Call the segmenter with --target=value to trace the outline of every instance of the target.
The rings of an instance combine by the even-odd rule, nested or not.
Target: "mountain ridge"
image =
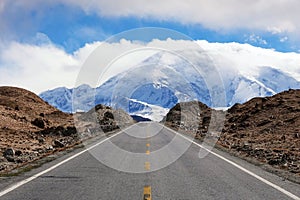
[[[102,104],[122,109],[132,115],[137,115],[148,118],[154,113],[148,105],[159,106],[163,109],[169,109],[179,102],[198,100],[210,106],[216,103],[210,94],[217,93],[221,93],[224,89],[225,101],[220,97],[219,107],[230,107],[237,103],[243,103],[254,97],[263,97],[270,96],[288,89],[295,89],[300,88],[300,82],[285,72],[270,66],[262,66],[257,68],[257,72],[248,75],[239,71],[229,67],[227,71],[217,64],[214,66],[209,59],[198,60],[192,61],[199,65],[206,65],[203,70],[220,71],[220,77],[223,81],[223,85],[217,85],[212,88],[208,83],[213,83],[214,76],[203,77],[203,74],[197,72],[188,62],[177,57],[170,53],[160,52],[146,59],[137,66],[133,67],[130,71],[118,74],[109,79],[101,85],[95,88],[85,85],[81,85],[72,89],[62,88],[58,88],[41,93],[40,97],[55,107],[65,112],[73,112],[77,110],[87,111],[97,104]],[[201,52],[185,51],[190,54],[194,53],[201,54]],[[129,99],[134,99],[139,102],[133,102]],[[129,106],[134,104],[134,108]],[[137,112],[143,113],[145,114],[137,114]],[[161,114],[160,119],[164,118]]]

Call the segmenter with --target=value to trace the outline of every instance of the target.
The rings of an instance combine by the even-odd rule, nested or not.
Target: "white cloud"
[[[261,37],[259,35],[251,34],[249,36],[245,36],[248,38],[246,38],[246,42],[255,43],[263,45],[267,45],[268,44],[266,40],[265,40]]]
[[[212,56],[219,64],[221,68],[225,67],[224,72],[228,66],[237,70],[242,74],[247,75],[254,76],[258,72],[257,68],[263,66],[270,66],[280,70],[289,74],[293,77],[300,81],[300,53],[286,53],[278,52],[274,50],[270,49],[266,49],[259,47],[255,47],[248,44],[230,43],[209,43],[206,41],[198,41],[199,45],[206,50],[208,54]]]
[[[0,48],[0,85],[7,85],[20,87],[28,89],[38,94],[39,93],[46,90],[61,86],[65,86],[70,88],[75,86],[80,69],[83,65],[86,67],[85,61],[94,50],[101,45],[102,53],[106,53],[106,55],[114,55],[127,49],[145,47],[140,43],[135,43],[123,40],[118,43],[112,43],[114,44],[98,42],[87,44],[72,54],[68,54],[64,50],[57,47],[52,44],[42,44],[42,46],[12,42],[4,48]],[[102,83],[112,76],[126,69],[130,66],[136,65],[144,59],[149,56],[149,53],[140,53],[135,55],[125,56],[116,63],[117,67],[107,71],[101,82]],[[96,55],[99,59],[93,65],[91,76],[99,77],[106,68],[104,64],[106,60],[106,57],[100,57],[104,55]],[[94,86],[96,85],[93,81],[86,80],[84,83]]]
[[[14,7],[21,12],[25,10],[33,10],[42,14],[50,7],[55,4],[62,4],[74,6],[78,6],[87,13],[95,13],[100,16],[113,17],[124,17],[131,16],[141,18],[147,18],[159,20],[171,20],[176,22],[180,22],[184,24],[200,24],[207,28],[218,30],[246,29],[255,30],[261,30],[271,32],[272,34],[293,33],[300,34],[300,14],[299,10],[300,4],[300,0],[276,0],[272,1],[260,0],[183,0],[119,0],[59,0],[46,1],[42,0],[18,1],[0,0],[0,12],[7,7]]]
[[[131,51],[121,57],[114,63],[114,67],[110,67],[102,81],[137,64],[155,52],[148,47],[154,47],[166,48],[176,50],[183,50],[189,47],[196,48],[195,43],[188,41],[176,41],[169,39],[165,41],[155,40],[145,44],[123,40],[117,43],[111,43],[95,42],[84,46],[72,54],[68,54],[62,49],[50,44],[41,46],[25,44],[13,42],[0,50],[0,85],[11,85],[25,88],[37,93],[60,86],[74,87],[79,72],[82,65],[86,64],[85,62],[89,55],[100,45],[102,45],[102,51],[104,50],[106,54],[98,54],[99,60],[93,66],[91,75],[97,77],[108,67],[104,65],[106,57],[108,59],[117,53],[127,51],[133,49],[137,49],[137,51]],[[288,73],[300,81],[300,53],[281,53],[274,50],[255,47],[248,44],[228,43],[210,43],[203,40],[195,42],[210,55],[220,70],[220,73],[229,73],[235,70],[247,75],[255,75],[258,66],[271,66]]]
[[[38,44],[43,45],[41,44],[48,45],[52,43],[50,39],[46,34],[39,32],[38,32],[34,38],[33,41],[34,44]]]
[[[278,34],[282,34],[284,31],[284,30],[277,27],[269,27],[268,26],[267,31],[273,34],[274,35]]]
[[[0,55],[0,85],[11,85],[25,88],[37,93],[47,89],[63,85],[67,86],[71,86],[74,81],[74,78],[78,72],[79,68],[78,61],[70,55],[66,54],[63,50],[52,45],[38,46],[12,42],[7,48],[3,49]]]
[[[287,38],[289,37],[285,36],[281,38],[280,37],[280,42],[285,42],[289,39]]]
[[[183,1],[175,0],[130,0],[126,1],[122,0],[92,0],[60,0],[62,2],[79,6],[87,12],[95,12],[101,15],[112,17],[134,16],[144,18],[148,18],[162,20],[172,20],[187,24],[191,23],[204,25],[206,27],[218,30],[221,29],[244,28],[265,30],[273,33],[292,32],[299,31],[300,25],[299,19],[300,15],[299,9],[300,5],[300,1],[296,0],[289,0],[285,1],[277,0],[272,1],[258,0],[187,0]]]

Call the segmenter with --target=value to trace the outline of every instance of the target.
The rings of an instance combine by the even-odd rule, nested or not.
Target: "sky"
[[[261,63],[279,65],[288,57],[289,63],[293,63],[290,68],[297,72],[297,63],[300,51],[300,14],[299,10],[300,0],[276,0],[272,1],[260,0],[189,0],[182,1],[174,0],[109,0],[0,0],[0,85],[11,85],[25,88],[37,93],[60,86],[73,87],[77,76],[86,59],[99,45],[103,45],[112,52],[127,47],[139,48],[151,44],[157,39],[167,42],[166,37],[153,38],[138,42],[129,36],[121,41],[117,41],[113,44],[107,40],[116,34],[133,29],[147,27],[159,27],[173,30],[183,34],[209,49],[213,47],[223,52],[230,47],[236,60],[242,60],[236,57],[236,48],[251,49],[248,53],[243,52],[243,56],[252,55],[254,60],[259,52],[267,58]],[[274,64],[272,55],[283,59]],[[177,39],[169,36],[173,40]]]

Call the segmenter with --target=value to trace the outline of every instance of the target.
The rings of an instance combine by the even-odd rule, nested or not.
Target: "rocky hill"
[[[57,151],[63,150],[81,142],[84,140],[97,134],[99,135],[95,128],[100,127],[103,132],[107,132],[119,128],[113,116],[120,116],[124,123],[121,125],[133,123],[132,118],[124,112],[112,110],[110,107],[100,105],[96,106],[97,119],[97,124],[91,122],[93,115],[93,111],[86,113],[66,114],[53,107],[33,93],[20,88],[10,87],[0,87],[0,174],[11,170],[19,166],[21,166]]]
[[[124,111],[120,109],[116,110],[111,108],[111,107],[99,104],[100,105],[97,105],[92,109],[85,113],[80,114],[82,115],[77,116],[75,122],[76,122],[76,126],[80,131],[82,133],[90,133],[101,132],[105,133],[118,129],[126,127],[135,123],[135,122],[131,116]]]
[[[225,127],[219,141],[220,145],[239,152],[243,155],[253,157],[260,161],[279,168],[288,170],[290,172],[300,175],[300,90],[289,90],[271,97],[261,98],[255,98],[243,104],[237,104],[228,110]]]
[[[278,169],[285,170],[300,177],[300,90],[289,90],[270,97],[260,98],[255,98],[243,104],[236,104],[227,111],[224,127],[218,138],[217,144],[245,158],[250,158]],[[204,108],[199,117],[194,113],[194,118],[199,120],[199,127],[197,131],[196,138],[203,139],[207,134],[207,125],[210,120],[210,112],[213,110],[199,103]],[[174,128],[187,130],[191,128],[183,125],[180,121],[180,110],[178,105],[169,111],[166,120],[166,124]]]
[[[163,120],[166,124],[167,125],[180,131],[190,131],[196,133],[197,131],[197,133],[196,137],[200,137],[201,134],[204,134],[208,132],[208,127],[213,109],[210,108],[206,105],[200,102],[193,101],[191,102],[184,102],[176,104],[168,113],[164,119]]]
[[[26,90],[12,87],[0,87],[0,153],[0,171],[8,171],[20,165],[27,163],[61,148],[74,144],[77,140],[76,130],[73,123],[73,119],[72,115],[64,113],[49,105],[36,95]]]

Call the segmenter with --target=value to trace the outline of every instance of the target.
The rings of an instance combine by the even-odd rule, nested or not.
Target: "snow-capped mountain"
[[[260,67],[259,70],[259,74],[256,78],[258,81],[262,83],[262,84],[276,93],[278,93],[291,88],[300,88],[300,86],[299,81],[285,73],[284,73],[277,69],[275,69],[271,67]]]
[[[69,89],[65,87],[61,87],[51,90],[49,90],[40,94],[39,96],[44,100],[55,107],[65,112],[71,112],[72,108],[72,89]]]
[[[40,97],[52,105],[65,112],[72,112],[80,110],[87,111],[97,104],[103,104],[111,106],[115,108],[121,108],[133,115],[138,115],[158,121],[178,102],[188,101],[196,99],[210,106],[229,107],[236,103],[242,103],[254,97],[263,96],[269,96],[290,88],[300,88],[300,82],[287,73],[275,68],[263,66],[254,68],[256,73],[246,74],[241,72],[232,67],[223,67],[221,63],[210,61],[215,58],[202,57],[202,52],[198,51],[187,51],[179,53],[196,59],[188,61],[171,53],[165,52],[159,52],[151,56],[135,67],[126,72],[123,72],[111,78],[103,84],[96,88],[92,88],[86,84],[73,89],[68,89],[63,87],[41,93]],[[212,97],[222,93],[223,91],[225,95],[224,100],[220,97],[220,102],[213,101]],[[217,71],[220,75],[223,84],[215,84],[217,81]],[[194,65],[199,66],[196,69]]]

